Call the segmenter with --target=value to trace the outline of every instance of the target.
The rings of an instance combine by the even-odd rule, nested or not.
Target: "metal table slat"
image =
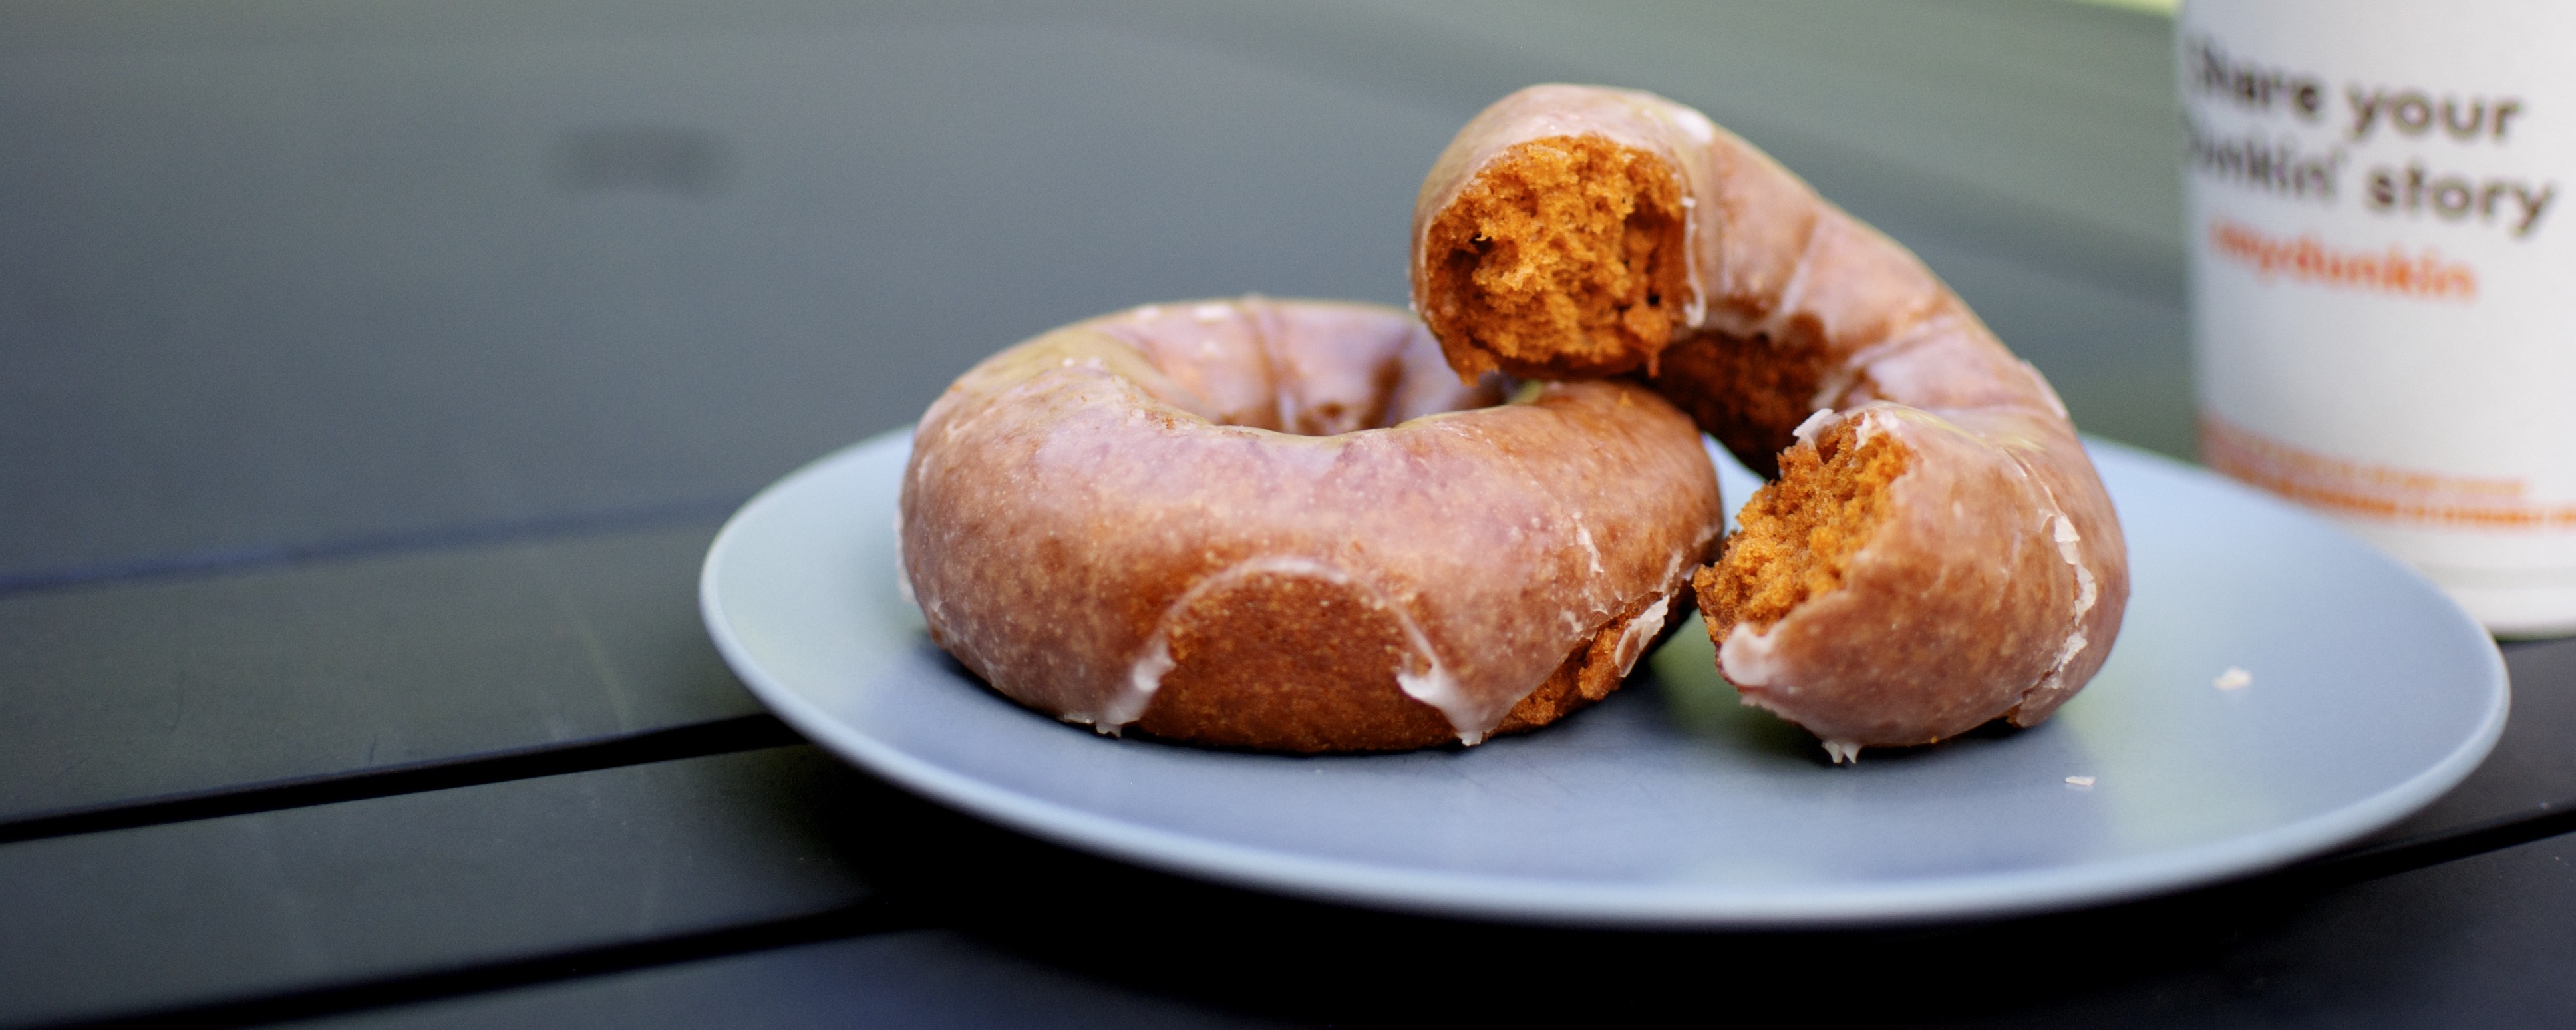
[[[724,1027],[751,1030],[796,1027],[992,1028],[997,1027],[1210,1028],[1284,1025],[1283,1021],[1242,1016],[1138,987],[1106,984],[991,948],[949,930],[916,930],[829,941],[591,979],[295,1023],[297,1027],[398,1030],[446,1027]]]
[[[651,730],[759,712],[704,638],[695,603],[695,573],[713,528],[701,525],[389,555],[244,573],[0,595],[0,808],[1,818]]]
[[[2090,984],[2072,992],[2038,988],[2036,999],[1990,999],[1976,1017],[1981,1024],[2000,1027],[2273,1027],[2292,1025],[2347,1028],[2561,1026],[2576,1020],[2576,998],[2564,974],[2576,961],[2576,871],[2576,838],[2560,836],[2279,905],[2253,905],[2236,919],[2198,928],[2188,947],[2157,954],[2116,939],[2099,940]]]
[[[1629,935],[1511,929],[1341,914],[1297,903],[1260,901],[1192,919],[1173,910],[1207,902],[1203,891],[1141,889],[1132,877],[1098,884],[1121,891],[1119,905],[1065,901],[1023,915],[989,914],[1009,924],[999,937],[922,931],[799,946],[348,1015],[311,1025],[374,1029],[478,1026],[783,1027],[838,1025],[1228,1026],[1248,1024],[1421,1025],[1425,1022],[1610,1025],[1772,1014],[1850,1026],[2113,1027],[2412,1027],[2565,1025],[2576,1013],[2561,974],[2576,958],[2576,837],[2559,837],[2370,882],[2317,892],[2286,883],[1999,927],[1780,936]]]
[[[2567,835],[2370,881],[2335,887],[2295,873],[2125,906],[2001,923],[1822,933],[1719,935],[1595,933],[1478,925],[1344,912],[1291,902],[1145,884],[1077,867],[1073,876],[995,895],[960,925],[997,948],[1111,984],[1241,1012],[1317,1022],[1410,1025],[1435,1021],[1598,1025],[1764,1014],[1786,1021],[1865,1026],[2550,1026],[2576,1016],[2562,973],[2576,957],[2576,835]],[[1103,919],[1091,896],[1120,897],[1120,919]],[[1094,893],[1078,901],[1060,896],[1076,883]]]
[[[865,804],[880,788],[809,747],[791,747],[0,846],[0,1025],[114,1015],[494,962],[813,913],[859,902],[871,892],[853,857],[872,831]]]

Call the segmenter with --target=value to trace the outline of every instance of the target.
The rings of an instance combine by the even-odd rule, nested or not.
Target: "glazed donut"
[[[2083,686],[2109,655],[2128,595],[2126,550],[2114,509],[2059,400],[2038,371],[2013,357],[1963,303],[1906,249],[1818,197],[1807,184],[1697,111],[1645,92],[1543,84],[1498,101],[1467,125],[1438,159],[1417,200],[1411,282],[1415,304],[1456,370],[1561,378],[1638,372],[1753,468],[1777,478],[1749,500],[1719,562],[1693,580],[1722,671],[1746,699],[1816,733],[1836,761],[1855,760],[1860,746],[1934,743],[1999,717],[2034,726]]]
[[[1687,577],[1714,554],[1723,520],[1714,473],[1690,419],[1649,389],[1631,382],[1532,384],[1505,403],[1498,376],[1463,386],[1415,318],[1371,305],[1246,300],[1144,307],[1054,330],[988,358],[957,380],[920,420],[899,503],[904,575],[936,642],[1005,696],[1067,721],[1211,745],[1303,752],[1407,749],[1537,727],[1606,694],[1687,607]]]

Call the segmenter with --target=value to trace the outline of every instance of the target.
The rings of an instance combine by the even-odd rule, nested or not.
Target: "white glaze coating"
[[[1623,628],[1614,656],[1618,673],[1622,677],[1628,675],[1662,630],[1670,613],[1671,597],[1660,597]]]
[[[916,439],[944,444],[916,449],[904,497],[905,564],[939,641],[1006,695],[1105,732],[1141,718],[1176,667],[1174,622],[1224,592],[1311,581],[1400,626],[1405,649],[1388,671],[1397,689],[1441,712],[1462,742],[1477,743],[1609,621],[1645,607],[1664,612],[1723,525],[1713,474],[1686,417],[1633,383],[1547,384],[1522,403],[1457,411],[1476,394],[1459,385],[1416,320],[1371,306],[1252,300],[1140,309],[1059,330],[979,364],[928,411]]]

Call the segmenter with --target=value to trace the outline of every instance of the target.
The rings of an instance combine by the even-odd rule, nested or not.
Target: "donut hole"
[[[1823,434],[1813,446],[1796,446],[1780,454],[1780,476],[1753,494],[1738,515],[1739,529],[1727,539],[1721,560],[1694,577],[1702,605],[1710,615],[1712,636],[1721,640],[1740,622],[1766,628],[1806,601],[1840,587],[1846,566],[1890,514],[1889,486],[1906,468],[1910,455],[1903,445],[1885,433],[1859,439],[1857,420],[1846,420]]]
[[[1103,326],[1138,349],[1179,391],[1162,398],[1220,425],[1251,427],[1302,436],[1325,436],[1390,427],[1423,415],[1490,406],[1503,401],[1501,378],[1487,376],[1472,384],[1461,383],[1420,321],[1375,307],[1270,301],[1252,296],[1238,300],[1140,308]]]
[[[1554,136],[1514,145],[1490,161],[1433,220],[1424,243],[1430,256],[1425,317],[1461,369],[1500,369],[1519,375],[1556,378],[1615,374],[1651,363],[1670,339],[1688,291],[1681,184],[1672,164],[1648,152],[1592,136]]]

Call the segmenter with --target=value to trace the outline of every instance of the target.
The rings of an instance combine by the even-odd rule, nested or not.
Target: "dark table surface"
[[[1230,1025],[1723,1019],[1768,1012],[1820,1024],[2453,1026],[2576,1022],[2576,642],[2508,645],[2516,711],[2498,752],[2452,796],[2351,852],[2187,895],[2010,921],[1822,933],[1638,934],[1532,929],[1389,915],[1242,893],[1077,855],[926,804],[829,758],[766,716],[713,655],[693,607],[696,566],[719,519],[757,487],[837,445],[904,424],[973,359],[1052,325],[1141,302],[1254,292],[1399,301],[1409,205],[1433,153],[1482,104],[1534,80],[1606,81],[1656,90],[1705,108],[1916,249],[2058,385],[2086,430],[2183,456],[2191,449],[2169,22],[2047,0],[1727,4],[1111,3],[1094,6],[563,0],[0,0],[0,1027],[108,1021],[379,1026]]]

